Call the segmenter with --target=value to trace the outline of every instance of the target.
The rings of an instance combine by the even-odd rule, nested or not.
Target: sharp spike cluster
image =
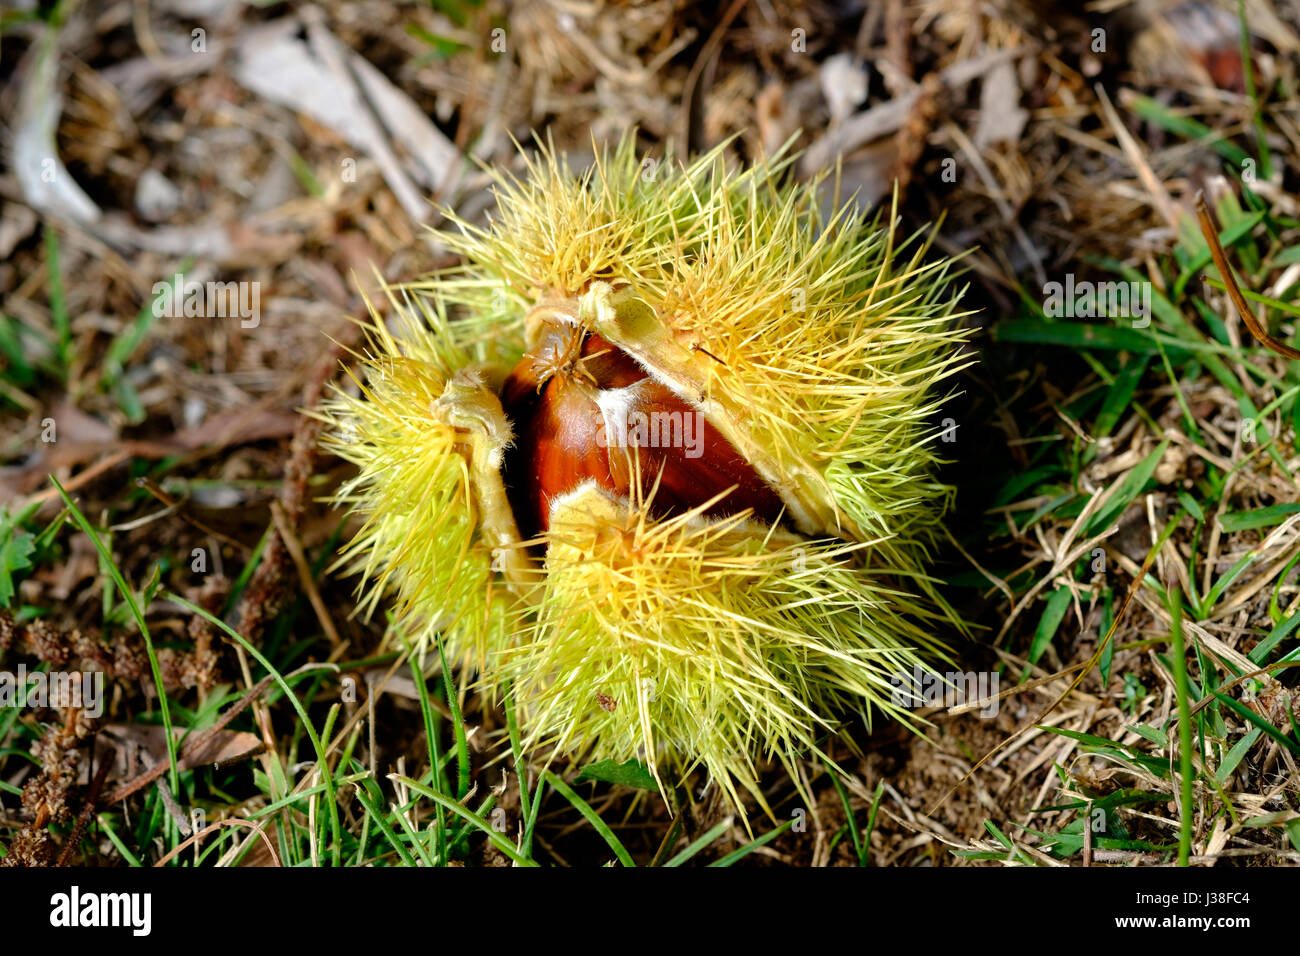
[[[739,804],[744,791],[760,800],[757,760],[773,757],[791,767],[849,712],[909,719],[889,678],[944,655],[943,633],[963,628],[924,571],[953,493],[935,478],[939,385],[963,365],[963,338],[951,261],[931,261],[925,235],[898,240],[894,210],[884,225],[849,206],[825,216],[818,185],[789,182],[789,154],[741,170],[727,166],[725,144],[682,168],[643,159],[630,135],[577,174],[554,149],[541,143],[519,178],[497,173],[497,211],[485,228],[460,221],[440,239],[463,257],[462,266],[391,292],[398,322],[392,333],[376,321],[356,395],[341,392],[324,410],[335,450],[359,468],[337,497],[364,521],[342,560],[361,576],[367,611],[392,592],[400,622],[423,635],[439,629],[451,653],[489,687],[512,686],[530,742],[600,759],[644,759],[656,774],[701,768]],[[696,409],[734,462],[772,491],[779,515],[725,507],[728,491],[690,496],[690,459],[624,448],[636,478],[600,483],[590,465],[566,484],[562,455],[544,451],[549,432],[537,425],[564,414],[626,415],[634,394],[603,393],[588,361],[603,361],[614,385],[663,395],[653,407]],[[518,431],[509,417],[566,389],[583,395]],[[545,501],[542,521],[516,521],[508,501]],[[518,485],[534,480],[525,461],[548,461],[545,495]],[[563,422],[568,442],[587,433],[580,422]],[[544,528],[536,539],[522,541],[518,529]]]

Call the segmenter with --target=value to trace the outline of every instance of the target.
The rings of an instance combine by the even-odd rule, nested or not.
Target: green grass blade
[[[342,833],[337,796],[325,749],[300,699],[292,691],[285,679],[266,657],[245,638],[223,621],[174,592],[168,592],[168,597],[191,612],[200,616],[224,632],[244,648],[273,678],[297,714],[317,756],[318,768],[327,789],[327,804],[333,836],[332,849],[335,866],[341,861],[342,845]]]
[[[1193,796],[1192,743],[1191,720],[1185,645],[1182,623],[1182,602],[1175,587],[1170,586],[1166,596],[1167,606],[1171,616],[1172,662],[1178,712],[1179,752],[1179,770],[1181,787],[1178,865],[1184,867],[1188,866],[1194,815]]]
[[[732,824],[732,818],[728,817],[698,838],[664,864],[667,867],[678,867],[688,861],[712,843],[729,830]]]
[[[1217,692],[1212,692],[1213,696],[1236,713],[1240,717],[1261,730],[1296,755],[1300,755],[1300,744],[1288,737],[1271,723],[1241,702]]]
[[[148,627],[133,591],[127,584],[106,546],[58,480],[51,474],[50,479],[60,494],[74,521],[94,545],[104,565],[126,602],[144,640],[152,674],[159,699],[159,706],[163,719],[169,762],[169,779],[173,794],[181,797],[177,758],[177,743],[174,737],[169,705],[157,656]]]
[[[552,772],[548,770],[543,774],[550,786],[566,798],[593,827],[611,848],[624,867],[635,867],[636,863],[630,854],[612,831],[588,803],[572,790],[568,785]]]
[[[766,834],[752,841],[744,846],[709,864],[708,867],[728,867],[749,854],[774,840],[793,826],[796,821],[792,819],[782,824]]]
[[[472,825],[479,830],[505,855],[520,866],[532,867],[537,865],[534,861],[522,856],[512,843],[500,834],[484,819],[459,803],[423,784],[404,776],[393,775],[392,779],[396,780],[438,804]]]
[[[457,799],[464,799],[470,788],[470,766],[468,744],[458,696],[453,685],[442,639],[440,633],[436,638],[441,664],[444,688],[450,712],[456,746],[458,774]]]

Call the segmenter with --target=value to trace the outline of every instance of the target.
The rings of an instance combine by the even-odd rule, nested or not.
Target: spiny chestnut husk
[[[826,218],[814,184],[786,184],[790,156],[738,171],[727,168],[720,148],[681,168],[642,162],[630,136],[577,176],[551,147],[540,147],[522,178],[497,173],[498,212],[485,229],[462,221],[440,237],[465,263],[427,282],[388,289],[396,320],[372,323],[355,395],[342,390],[324,409],[333,450],[358,467],[337,498],[364,521],[340,560],[361,575],[361,609],[368,613],[391,593],[399,627],[425,645],[439,634],[450,658],[487,688],[513,694],[528,746],[549,746],[589,760],[644,760],[659,780],[701,767],[740,806],[742,789],[760,801],[756,761],[776,757],[790,770],[851,712],[908,720],[907,690],[894,679],[947,654],[942,637],[963,629],[924,570],[952,491],[934,478],[936,386],[962,362],[950,262],[926,260],[923,236],[896,245],[893,218],[884,228],[848,207]]]

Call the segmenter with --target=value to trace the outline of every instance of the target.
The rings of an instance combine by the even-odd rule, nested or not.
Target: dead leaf
[[[1013,144],[1018,142],[1029,117],[1028,112],[1020,106],[1021,92],[1014,63],[1010,61],[1005,61],[992,68],[984,78],[981,93],[979,121],[974,135],[974,144],[981,150],[995,143],[1004,142]]]
[[[59,158],[55,135],[62,109],[62,97],[58,85],[59,54],[56,29],[47,27],[32,48],[29,72],[23,84],[13,128],[12,165],[25,201],[39,211],[83,224],[92,224],[100,218],[101,211],[75,180]]]
[[[168,760],[164,727],[134,724],[109,724],[101,728],[95,744],[95,762],[97,767],[106,759],[113,763],[106,779],[112,781],[131,780],[147,767]],[[247,759],[261,752],[264,746],[261,738],[250,732],[219,730],[200,748],[179,757],[178,766],[182,771],[208,765],[219,767]],[[79,783],[89,783],[90,763],[84,753],[78,768]],[[173,736],[178,746],[187,731],[183,728],[173,727]]]

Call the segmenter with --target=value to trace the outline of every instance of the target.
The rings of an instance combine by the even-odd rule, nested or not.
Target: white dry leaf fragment
[[[1223,8],[1204,3],[1180,3],[1175,7],[1166,9],[1156,17],[1169,25],[1187,47],[1195,51],[1205,51],[1220,48],[1231,50],[1238,47],[1239,24],[1236,15]]]
[[[161,172],[152,168],[146,168],[137,179],[134,195],[134,203],[136,210],[143,219],[152,222],[160,222],[170,218],[181,206],[181,193],[179,188]]]
[[[349,69],[349,60],[360,59],[328,31],[319,12],[309,7],[304,13],[310,51],[326,72],[337,80],[337,87],[345,99],[353,126],[360,140],[357,145],[372,157],[399,202],[413,221],[423,223],[430,221],[432,209],[411,181],[399,158],[389,145],[389,139],[360,89],[354,71]]]
[[[974,136],[975,146],[982,150],[988,146],[998,142],[1017,143],[1029,117],[1028,112],[1020,106],[1021,92],[1014,63],[1006,60],[993,67],[984,77],[981,90],[980,113]]]
[[[860,210],[867,211],[892,190],[894,173],[899,159],[899,151],[895,140],[887,139],[873,143],[854,152],[853,156],[843,159],[838,173],[839,196],[829,190],[819,197],[819,202],[828,221],[837,211],[837,203],[842,203],[848,196]]]
[[[369,136],[356,123],[356,115],[363,107],[354,84],[327,69],[297,35],[300,25],[296,20],[282,20],[247,32],[237,41],[233,77],[251,91],[267,100],[293,109],[332,129],[352,145],[362,147],[368,145]]]
[[[302,186],[293,168],[288,161],[272,163],[257,181],[248,199],[247,212],[251,214],[263,214],[268,213],[302,195]]]
[[[800,159],[798,165],[800,174],[806,178],[829,168],[836,158],[878,138],[897,132],[910,114],[920,94],[919,89],[913,93],[877,105],[855,115],[837,127],[831,129],[811,145]]]
[[[362,90],[385,127],[415,160],[412,176],[424,187],[444,195],[454,188],[463,164],[458,149],[429,119],[409,97],[366,59],[352,53],[349,61]]]
[[[250,502],[256,495],[249,490],[227,485],[220,486],[200,486],[192,488],[188,494],[188,500],[200,508],[218,510],[235,508]]]
[[[227,268],[284,262],[301,244],[302,236],[294,231],[262,231],[245,222],[204,222],[189,226],[158,225],[151,229],[139,229],[123,214],[114,212],[102,216],[94,231],[98,237],[118,249],[136,249],[172,256],[193,256]]]
[[[842,123],[831,128],[811,144],[798,163],[799,175],[807,178],[831,167],[837,156],[844,155],[860,146],[896,132],[906,123],[921,95],[920,85],[913,91],[854,114]],[[949,89],[962,86],[983,75],[998,64],[1011,61],[1030,51],[1026,46],[987,52],[944,68],[939,74],[941,85]]]
[[[1142,0],[1137,5],[1139,21],[1171,27],[1183,41],[1194,48],[1211,48],[1222,45],[1225,49],[1239,42],[1239,25],[1235,3],[1220,5],[1203,2],[1156,2],[1152,0]],[[1264,40],[1285,55],[1300,51],[1300,36],[1278,16],[1274,6],[1295,8],[1293,3],[1276,4],[1271,0],[1245,0],[1245,19],[1251,34]]]
[[[869,77],[863,66],[851,53],[841,53],[830,57],[821,64],[818,76],[822,92],[830,114],[832,124],[840,123],[855,111],[866,99],[869,89]]]
[[[1292,55],[1300,51],[1300,38],[1292,27],[1280,18],[1269,0],[1246,0],[1246,21],[1252,34],[1263,38],[1283,54]],[[1293,17],[1295,12],[1295,5],[1291,3],[1280,6],[1290,6]]]
[[[1300,280],[1300,263],[1291,263],[1264,293],[1269,297],[1282,299]]]
[[[101,217],[101,210],[77,183],[58,156],[55,136],[62,105],[62,97],[57,85],[58,57],[57,32],[47,26],[33,49],[30,67],[20,92],[12,143],[12,163],[24,200],[33,208],[44,214],[63,218],[82,225],[92,225]]]
[[[215,18],[237,6],[242,6],[241,0],[154,0],[154,6],[167,11],[185,19],[197,20]]]
[[[1148,2],[1137,5],[1133,19],[1135,27],[1131,48],[1131,60],[1141,78],[1152,85],[1181,87],[1194,86],[1233,88],[1241,79],[1239,26],[1236,15],[1223,8],[1204,3],[1192,2],[1160,7]]]
[[[142,56],[107,65],[99,73],[100,78],[116,90],[122,103],[131,116],[140,117],[145,115],[153,103],[170,90],[187,81],[225,64],[229,48],[228,41],[222,36],[211,30],[206,37],[207,53],[195,54],[190,47],[190,37],[184,37],[185,44],[168,55],[167,48],[175,47],[173,34],[160,37],[160,45],[165,47],[163,56]]]
[[[207,403],[201,398],[196,395],[191,394],[183,400],[181,412],[181,419],[185,428],[193,429],[198,427],[203,422],[207,412]]]
[[[1244,82],[1242,71],[1240,24],[1235,3],[1222,3],[1139,0],[1130,19],[1133,25],[1129,61],[1146,84],[1184,89],[1187,84],[1216,86],[1226,90],[1239,89]],[[1273,0],[1246,0],[1245,19],[1251,36],[1267,43],[1285,58],[1293,57],[1300,48],[1300,38],[1273,10]],[[1273,56],[1263,50],[1256,50],[1255,67],[1259,78],[1274,73]]]
[[[299,241],[294,235],[263,235],[240,223],[203,223],[191,226],[141,230],[123,212],[104,212],[84,191],[58,157],[55,137],[61,111],[62,98],[58,85],[58,36],[48,27],[33,46],[28,73],[20,90],[12,143],[12,165],[24,202],[37,212],[78,225],[118,250],[141,249],[175,255],[201,254],[225,265],[255,261],[266,255],[287,255]]]
[[[296,36],[301,24],[292,17],[249,31],[237,42],[234,78],[249,90],[271,102],[294,109],[336,132],[343,140],[372,157],[399,202],[414,221],[429,222],[433,217],[433,209],[412,181],[440,190],[452,182],[459,168],[459,152],[405,94],[362,57],[347,48],[314,18],[307,18],[307,42]],[[405,165],[390,146],[390,139],[400,143],[413,158]]]

